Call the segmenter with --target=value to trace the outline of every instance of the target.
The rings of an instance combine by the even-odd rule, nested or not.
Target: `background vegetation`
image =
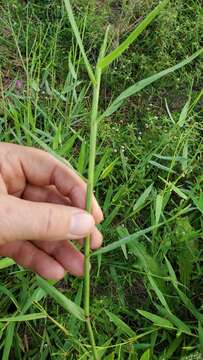
[[[200,58],[181,70],[170,75],[126,102],[124,108],[101,124],[99,128],[99,140],[96,171],[96,195],[104,209],[105,217],[102,227],[106,246],[128,234],[163,222],[159,229],[140,237],[136,241],[113,252],[93,257],[92,304],[93,323],[100,351],[106,359],[202,359],[203,344],[202,283],[202,216],[203,206],[202,183],[202,59]],[[90,99],[89,82],[64,9],[61,1],[19,1],[1,1],[0,48],[0,140],[38,146],[68,160],[82,175],[87,176]],[[17,265],[0,271],[0,298],[1,318],[11,316],[17,311],[27,314],[39,311],[46,313],[44,318],[14,323],[10,321],[0,322],[0,352],[2,359],[90,359],[86,329],[71,317],[55,302],[38,290],[35,276]],[[106,72],[102,86],[102,105],[105,109],[110,100],[131,84],[177,63],[199,49],[202,43],[203,26],[201,1],[171,0],[170,5],[139,38],[134,46]],[[76,0],[73,5],[89,56],[95,63],[107,24],[111,24],[111,42],[109,50],[115,47],[158,2],[152,0],[88,1]],[[80,304],[82,289],[81,280],[68,276],[56,285],[66,296]]]

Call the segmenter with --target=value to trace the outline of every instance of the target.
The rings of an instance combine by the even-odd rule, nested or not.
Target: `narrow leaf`
[[[15,261],[9,258],[3,258],[5,259],[1,259],[0,262],[0,270],[3,269],[13,266],[15,263]]]
[[[141,357],[140,360],[150,360],[151,356],[151,352],[150,349],[147,349]]]
[[[159,223],[162,211],[163,205],[163,194],[158,194],[156,198],[156,202],[155,215],[155,221],[156,225]]]
[[[150,159],[149,163],[154,166],[157,167],[157,168],[167,172],[168,173],[175,173],[175,171],[174,171],[170,168],[159,163],[155,161],[151,160]]]
[[[96,164],[94,178],[94,182],[96,185],[98,181],[102,172],[103,170],[104,172],[104,168],[106,164],[108,157],[109,159],[110,151],[106,150],[99,163],[98,164],[97,166]]]
[[[146,87],[162,78],[163,77],[185,66],[190,63],[199,56],[203,53],[203,49],[200,49],[191,56],[177,64],[156,74],[149,77],[138,82],[134,85],[130,87],[120,94],[107,109],[103,114],[100,119],[107,117],[114,113],[115,109],[117,110],[122,104],[124,100],[134,95]]]
[[[203,193],[201,193],[198,199],[197,197],[196,197],[192,195],[191,197],[193,202],[199,211],[203,214]]]
[[[60,305],[67,311],[69,312],[77,318],[83,321],[85,320],[84,313],[83,309],[81,308],[73,302],[65,297],[64,295],[53,286],[51,285],[45,280],[37,276],[37,282],[40,287],[50,296]]]
[[[92,255],[93,256],[100,254],[107,253],[112,251],[122,246],[134,241],[139,240],[137,239],[152,231],[156,228],[162,225],[160,224],[157,226],[152,226],[147,228],[143,230],[141,230],[122,239],[114,242],[104,247],[99,250],[95,251]]]
[[[141,195],[136,202],[133,208],[133,212],[137,211],[139,209],[144,205],[150,194],[152,190],[153,186],[153,184],[151,184]]]
[[[179,336],[173,340],[170,344],[168,348],[164,350],[164,351],[163,357],[159,358],[163,360],[168,360],[172,359],[173,355],[178,348],[180,348],[180,345],[183,340],[183,337],[181,336]]]
[[[109,176],[112,171],[113,171],[114,167],[117,163],[119,159],[120,158],[117,158],[111,162],[103,171],[100,177],[101,180],[105,179],[108,175]]]
[[[106,310],[105,311],[109,318],[115,325],[121,333],[128,335],[130,337],[136,337],[137,335],[131,328],[116,315]]]
[[[87,148],[87,144],[84,140],[81,145],[79,157],[77,165],[77,170],[80,174],[84,174],[83,173],[85,166],[86,158]]]
[[[82,41],[78,28],[73,13],[72,7],[69,0],[64,0],[65,5],[70,23],[75,36],[83,58],[87,71],[89,75],[90,79],[94,85],[96,84],[96,80],[92,69],[86,54]]]
[[[186,103],[181,112],[178,123],[179,127],[183,127],[187,118],[188,113],[190,105],[191,99],[189,99]]]
[[[173,324],[175,325],[178,330],[182,332],[187,334],[191,334],[191,331],[189,327],[181,320],[175,315],[172,313],[167,311],[165,308],[158,305],[156,305],[156,307],[158,310],[161,316],[167,318]]]
[[[10,323],[7,328],[6,332],[6,336],[4,344],[2,359],[3,360],[8,360],[9,358],[10,352],[13,344],[13,340],[14,334],[15,325],[14,323]]]
[[[44,318],[48,317],[47,316],[47,314],[42,312],[43,313],[37,313],[25,315],[21,315],[8,317],[0,318],[0,322],[22,322],[27,321],[36,320]]]
[[[68,328],[71,334],[74,334],[72,335],[77,336],[79,331],[79,325],[77,320],[74,315],[71,315],[69,320],[68,323]],[[80,306],[82,301],[83,284],[82,281],[79,287],[78,291],[74,300],[75,304],[78,304],[76,305]]]
[[[199,338],[200,350],[203,355],[203,329],[200,322],[199,323],[198,328]]]
[[[161,303],[168,312],[170,313],[170,310],[163,294],[157,285],[155,281],[152,277],[153,276],[151,276],[147,274],[148,276],[149,281],[152,287],[152,288],[156,294]]]
[[[155,9],[148,14],[148,15],[135,29],[122,44],[119,45],[115,50],[105,57],[99,62],[99,67],[103,69],[110,65],[113,61],[120,57],[122,53],[128,49],[129,47],[138,37],[148,26],[160,13],[165,6],[166,6],[169,1],[170,0],[163,0]]]
[[[149,312],[142,310],[137,310],[137,312],[147,319],[151,321],[156,325],[160,327],[167,328],[169,328],[174,329],[173,324],[169,321],[163,318]]]

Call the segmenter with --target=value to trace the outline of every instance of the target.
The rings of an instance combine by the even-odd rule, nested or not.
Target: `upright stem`
[[[91,213],[92,211],[92,197],[94,185],[94,178],[95,164],[96,152],[97,130],[98,109],[101,79],[101,70],[97,68],[96,71],[96,85],[94,85],[91,118],[90,144],[89,164],[88,179],[87,195],[86,204],[86,210]],[[86,322],[90,340],[91,342],[93,355],[95,360],[99,360],[97,353],[95,341],[93,332],[91,324],[90,313],[90,240],[90,236],[87,236],[85,243],[85,274],[84,287],[85,285],[84,292],[84,307]]]
[[[89,163],[88,178],[88,182],[86,204],[86,209],[90,214],[92,211],[92,197],[94,186],[94,177],[95,165],[96,151],[97,135],[98,115],[98,111],[101,81],[102,71],[98,64],[100,60],[104,57],[107,45],[107,41],[108,37],[109,27],[108,27],[105,34],[104,41],[102,45],[96,68],[95,78],[97,83],[93,85],[93,96],[91,116],[90,146]],[[90,341],[92,346],[92,351],[94,360],[100,360],[97,351],[95,342],[94,335],[91,324],[90,311],[90,243],[91,239],[89,235],[85,242],[85,269],[84,292],[84,308],[86,323]]]

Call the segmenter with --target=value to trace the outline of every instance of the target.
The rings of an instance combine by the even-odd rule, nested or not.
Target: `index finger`
[[[86,205],[86,200],[87,184],[81,178],[72,168],[65,165],[51,155],[41,150],[36,149],[28,147],[24,147],[16,145],[12,145],[16,147],[15,150],[22,167],[24,173],[26,178],[27,182],[33,185],[42,186],[51,185],[55,185],[59,192],[63,195],[70,198],[73,206],[78,208],[85,209]],[[94,216],[96,223],[100,223],[103,219],[103,214],[101,209],[93,194],[92,195],[92,215]]]

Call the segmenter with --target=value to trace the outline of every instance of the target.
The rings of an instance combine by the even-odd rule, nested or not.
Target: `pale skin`
[[[92,216],[85,211],[86,189],[86,183],[69,167],[63,164],[47,153],[37,149],[6,143],[0,143],[0,255],[12,258],[19,264],[26,268],[30,269],[45,278],[59,280],[67,273],[77,276],[83,276],[84,268],[84,255],[74,245],[71,241],[77,241],[82,244],[86,235],[91,234],[91,246],[94,250],[102,245],[102,236],[96,227],[103,219],[102,211],[93,195],[92,204]]]

